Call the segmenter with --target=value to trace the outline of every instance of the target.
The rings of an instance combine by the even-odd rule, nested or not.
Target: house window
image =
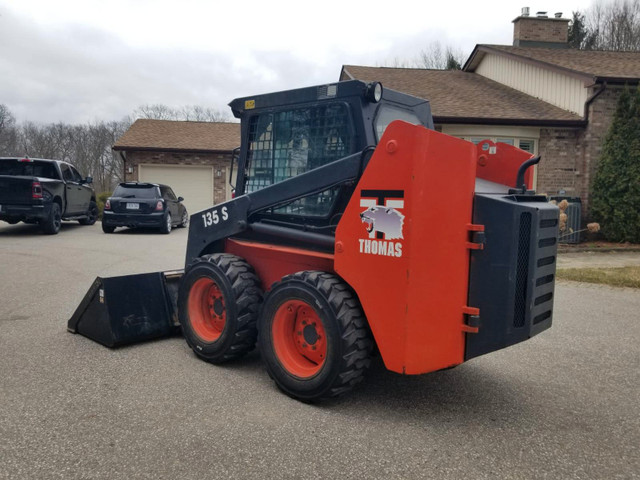
[[[536,152],[536,139],[526,139],[514,137],[460,137],[477,145],[479,143],[484,140],[490,140],[496,142],[504,143],[509,145],[516,146],[521,149],[532,154]]]
[[[518,147],[522,150],[529,152],[529,153],[534,154],[535,152],[535,140],[531,139],[519,139],[519,143]]]

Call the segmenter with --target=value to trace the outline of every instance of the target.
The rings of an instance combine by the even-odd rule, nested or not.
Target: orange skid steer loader
[[[375,345],[388,369],[403,374],[421,374],[455,366],[477,356],[524,341],[551,326],[558,227],[558,209],[532,190],[532,168],[540,159],[511,146],[484,141],[478,145],[434,131],[429,102],[373,84],[351,81],[237,99],[230,104],[234,115],[241,119],[241,139],[234,199],[191,215],[184,270],[97,279],[68,323],[68,329],[111,347],[167,335],[178,327],[197,356],[215,364],[241,357],[258,345],[268,372],[280,389],[292,397],[307,401],[341,395],[362,379]]]

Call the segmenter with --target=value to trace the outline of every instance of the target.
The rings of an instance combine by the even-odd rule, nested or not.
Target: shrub
[[[612,124],[604,140],[602,152],[594,179],[592,193],[591,216],[602,225],[602,234],[608,241],[640,243],[640,86],[633,90],[626,88],[619,97]]]
[[[99,211],[99,217],[101,220],[102,216],[105,202],[112,194],[112,192],[104,192],[97,195],[97,204]]]

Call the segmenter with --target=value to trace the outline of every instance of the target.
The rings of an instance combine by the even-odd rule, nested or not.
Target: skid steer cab
[[[421,374],[451,367],[475,357],[524,341],[551,326],[559,210],[531,190],[535,157],[511,146],[484,141],[477,145],[435,131],[428,102],[372,83],[346,82],[236,99],[229,106],[241,122],[241,145],[237,163],[236,198],[191,215],[184,271],[97,279],[68,324],[69,329],[112,347],[169,334],[178,327],[197,356],[215,364],[237,359],[258,346],[266,368],[278,387],[290,396],[308,401],[341,395],[362,380],[376,346],[387,369],[403,374]]]

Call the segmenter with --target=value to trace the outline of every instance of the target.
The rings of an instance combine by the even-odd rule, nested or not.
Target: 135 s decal
[[[205,228],[219,223],[221,220],[225,222],[228,218],[228,214],[227,207],[225,206],[220,209],[220,214],[218,213],[218,209],[214,209],[206,212],[202,214],[203,222]]]

